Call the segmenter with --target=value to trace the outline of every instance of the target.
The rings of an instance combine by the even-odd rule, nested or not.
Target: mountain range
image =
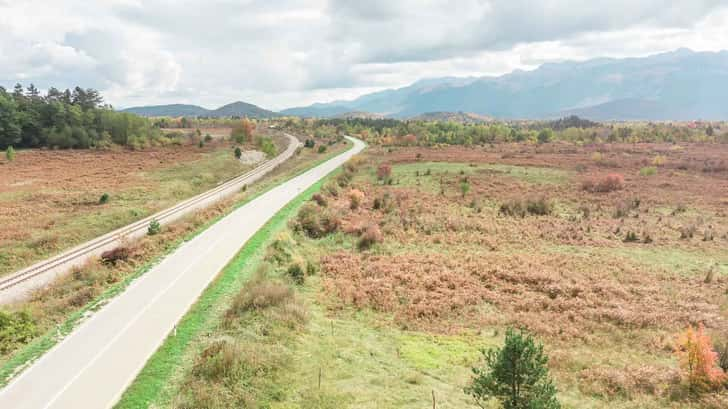
[[[182,116],[193,117],[229,117],[233,116],[255,118],[268,118],[280,116],[278,113],[261,108],[255,105],[239,101],[211,110],[196,105],[176,104],[149,106],[132,107],[121,110],[123,112],[128,112],[143,116],[153,117],[162,116],[167,116],[178,117]]]
[[[408,86],[367,94],[350,101],[337,101],[287,109],[277,114],[249,104],[237,103],[241,110],[220,108],[212,112],[195,106],[140,107],[129,110],[146,115],[164,113],[168,115],[185,115],[198,109],[205,113],[191,115],[224,116],[227,111],[239,116],[262,116],[291,115],[306,117],[382,116],[395,118],[462,117],[462,113],[490,118],[513,119],[547,119],[573,115],[594,120],[681,120],[703,119],[714,120],[728,119],[728,51],[712,52],[696,52],[686,49],[637,58],[598,58],[580,62],[570,61],[544,64],[531,71],[517,70],[501,76],[451,77],[420,80]]]

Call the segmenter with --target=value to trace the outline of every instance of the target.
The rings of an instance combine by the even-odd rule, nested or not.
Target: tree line
[[[360,118],[338,119],[303,120],[295,118],[283,119],[285,128],[318,136],[329,136],[339,134],[357,135],[370,143],[386,145],[414,145],[429,146],[439,144],[466,145],[478,145],[507,142],[521,142],[544,143],[555,141],[565,141],[577,143],[650,142],[717,142],[728,143],[728,125],[724,123],[666,123],[636,122],[603,124],[575,117],[569,117],[553,121],[520,121],[477,123],[477,124],[446,121],[432,121]]]
[[[160,130],[147,119],[133,114],[117,112],[109,105],[105,104],[103,98],[97,90],[79,87],[62,91],[51,86],[44,96],[32,83],[26,89],[18,83],[11,92],[0,86],[0,149],[5,149],[11,146],[18,148],[31,148],[48,147],[60,149],[102,147],[114,144],[126,146],[139,147],[155,142],[165,142]]]

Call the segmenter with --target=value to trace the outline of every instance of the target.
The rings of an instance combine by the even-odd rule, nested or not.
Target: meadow
[[[352,161],[300,207],[289,223],[272,232],[265,249],[239,271],[247,277],[237,294],[211,308],[213,319],[175,364],[175,375],[152,401],[154,407],[199,408],[247,407],[364,408],[477,407],[464,390],[481,358],[480,350],[500,345],[507,327],[523,328],[543,342],[563,408],[721,408],[728,404],[725,386],[701,393],[689,389],[675,353],[677,337],[690,326],[703,325],[722,358],[728,341],[728,205],[727,146],[708,144],[594,144],[551,143],[429,148],[373,146]]]

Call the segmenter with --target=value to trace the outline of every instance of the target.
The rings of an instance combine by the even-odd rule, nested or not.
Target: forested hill
[[[103,104],[103,98],[98,91],[79,87],[62,91],[51,87],[44,96],[31,84],[25,90],[21,84],[17,84],[11,92],[0,86],[0,150],[10,146],[28,148],[38,147],[79,148],[99,147],[115,144],[135,147],[145,145],[150,141],[161,138],[161,132],[153,126],[149,120],[130,113],[115,112],[110,106]]]

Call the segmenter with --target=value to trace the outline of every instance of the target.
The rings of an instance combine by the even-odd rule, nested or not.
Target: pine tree
[[[506,335],[504,347],[481,351],[485,360],[485,366],[480,368],[473,368],[474,377],[470,386],[465,389],[465,393],[473,396],[477,404],[482,408],[486,408],[490,400],[494,398],[499,400],[505,409],[559,409],[560,405],[555,396],[557,391],[549,376],[547,366],[548,358],[543,352],[543,346],[535,342],[532,336],[508,328]]]

